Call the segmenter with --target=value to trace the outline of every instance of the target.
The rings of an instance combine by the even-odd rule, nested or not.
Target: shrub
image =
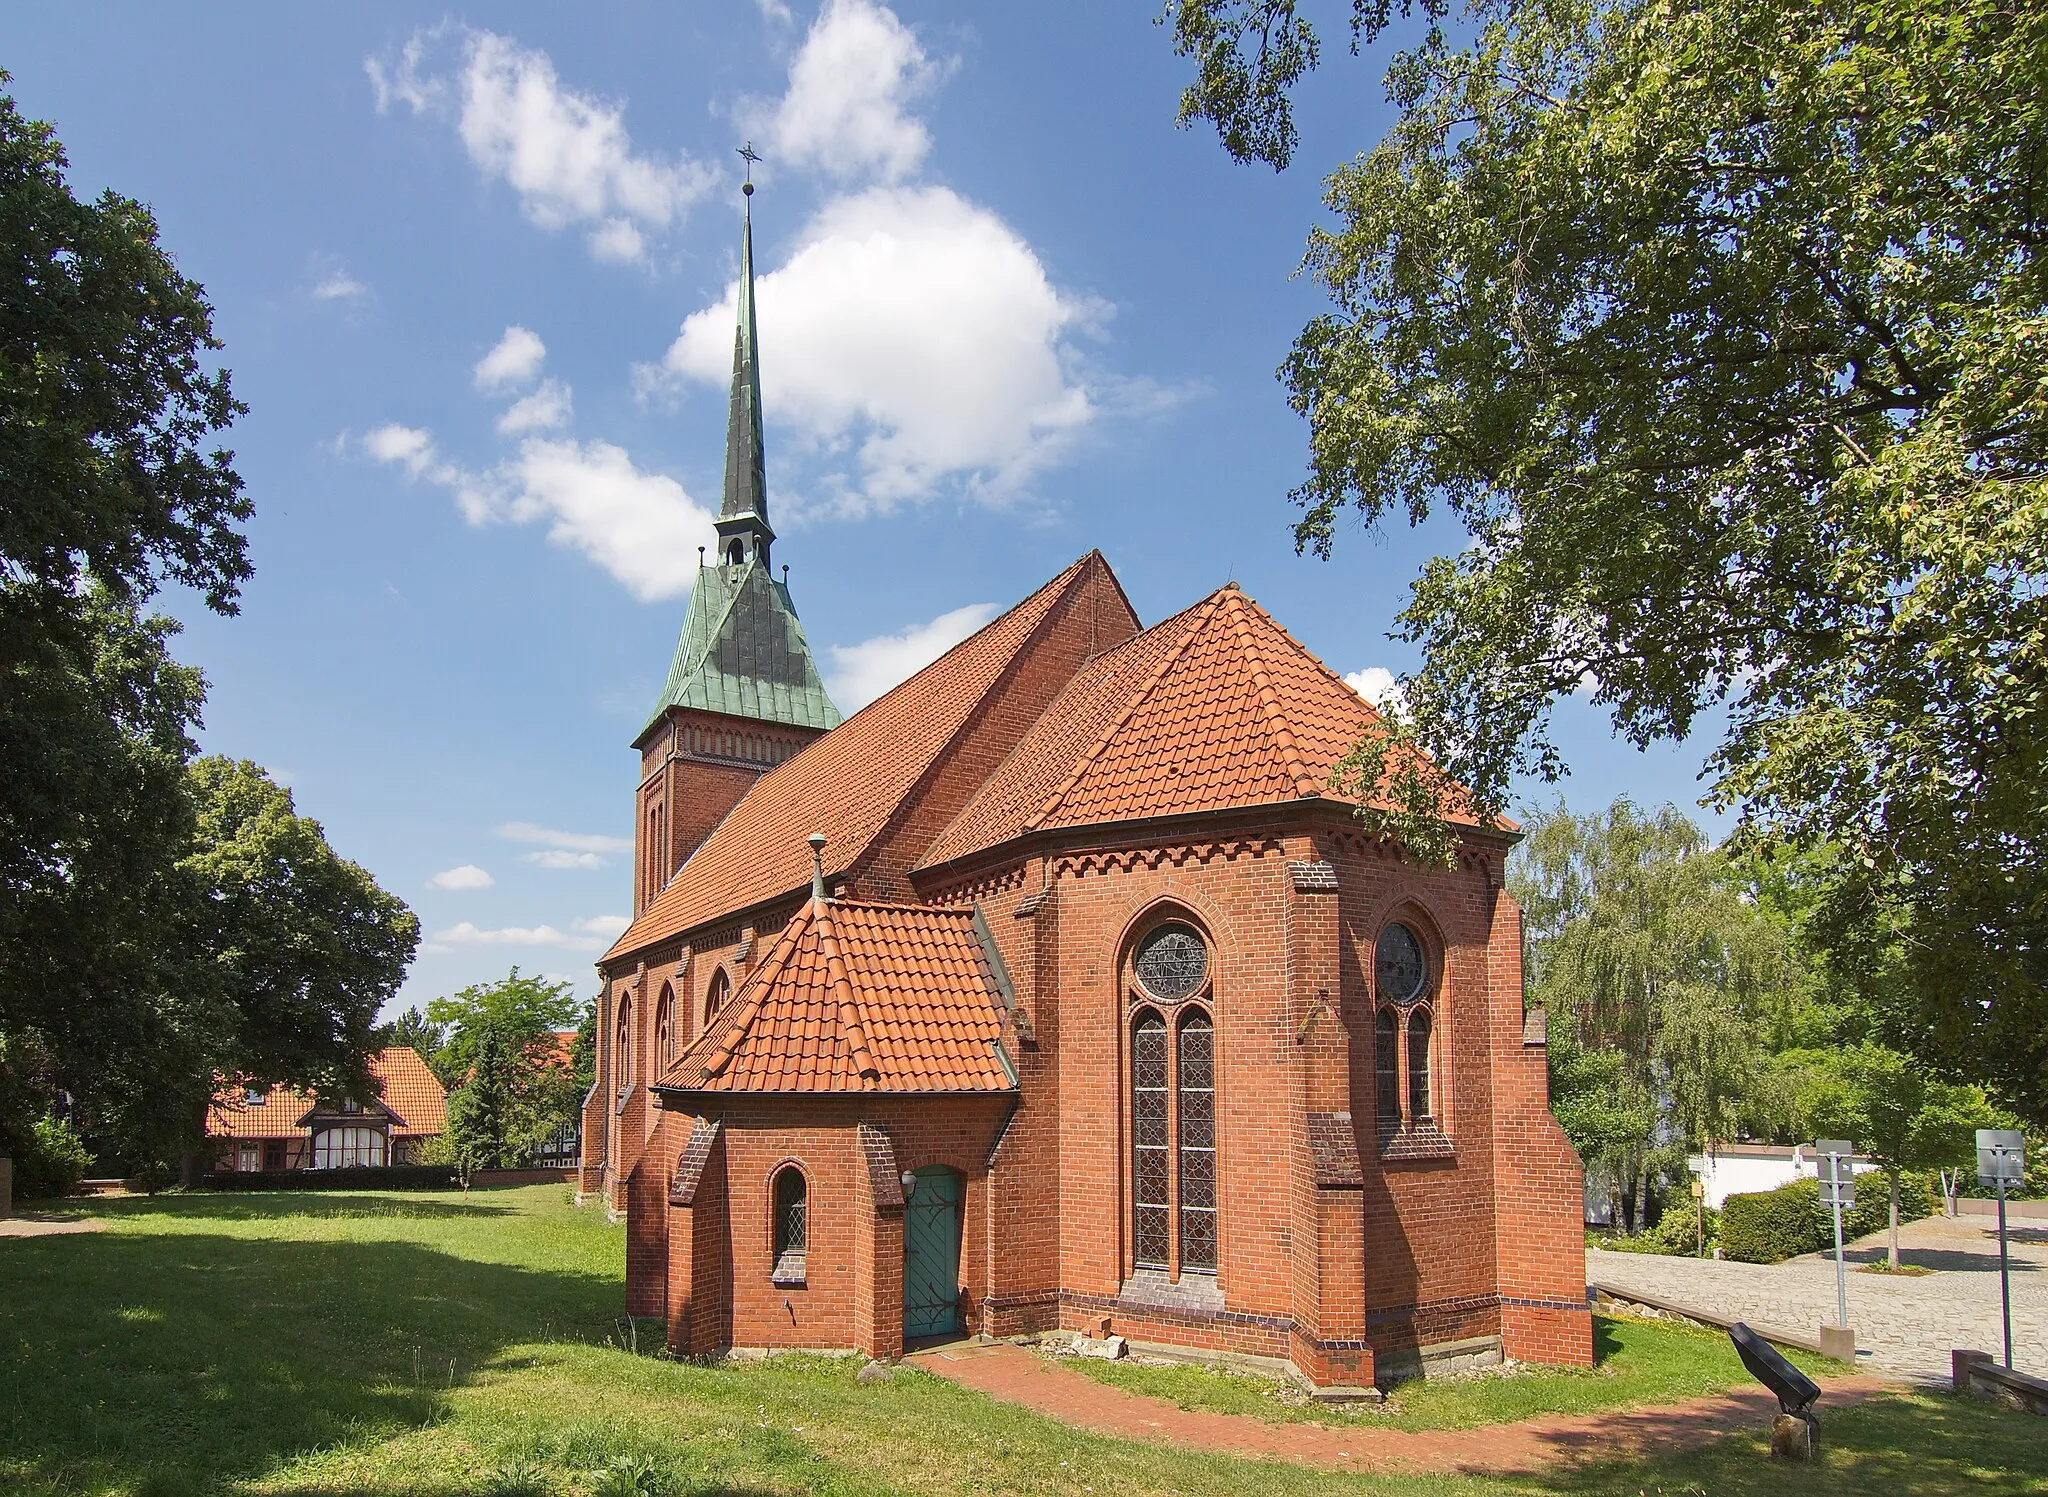
[[[1727,1197],[1722,1209],[1720,1240],[1724,1258],[1767,1265],[1819,1249],[1823,1244],[1819,1226],[1818,1185],[1813,1179],[1802,1179],[1768,1192],[1738,1194]]]
[[[13,1193],[24,1199],[64,1196],[75,1193],[94,1159],[68,1121],[45,1117],[34,1124],[24,1151],[13,1163]]]
[[[1844,1241],[1886,1230],[1889,1224],[1889,1178],[1880,1170],[1856,1176],[1857,1205],[1844,1215]],[[1900,1203],[1899,1218],[1901,1225],[1933,1214],[1937,1200],[1923,1176],[1913,1172],[1902,1172],[1899,1184]],[[1824,1245],[1832,1247],[1832,1213],[1830,1208],[1820,1208],[1816,1201],[1816,1209],[1821,1211]]]

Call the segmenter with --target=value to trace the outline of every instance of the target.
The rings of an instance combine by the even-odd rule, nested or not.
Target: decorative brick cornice
[[[721,1131],[721,1123],[714,1119],[698,1119],[679,1158],[669,1193],[670,1205],[692,1206],[705,1169]]]
[[[1070,854],[1052,860],[1054,877],[1079,877],[1108,872],[1130,872],[1137,868],[1156,869],[1165,866],[1178,867],[1267,856],[1282,850],[1283,844],[1278,837],[1256,835],[1233,838],[1155,846],[1138,846]]]

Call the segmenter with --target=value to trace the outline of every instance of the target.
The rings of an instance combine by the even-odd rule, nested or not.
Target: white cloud
[[[572,415],[572,397],[569,388],[560,381],[550,379],[542,382],[539,388],[517,401],[502,414],[496,428],[501,434],[510,436],[567,425]]]
[[[1058,458],[1099,413],[1098,399],[1073,373],[1068,331],[1100,324],[1105,307],[1057,291],[1033,249],[999,217],[943,188],[879,188],[831,202],[804,229],[788,262],[758,281],[758,317],[764,346],[772,350],[762,367],[765,409],[823,450],[853,447],[860,472],[830,479],[832,509],[855,516],[932,496],[947,479],[988,503],[1014,498],[1033,475]],[[729,379],[737,285],[719,303],[689,316],[658,370],[643,370],[644,384],[693,380],[720,387]]]
[[[427,881],[428,887],[446,890],[470,890],[491,887],[495,882],[491,874],[475,864],[465,864],[433,874]]]
[[[474,365],[473,378],[476,388],[488,394],[524,387],[537,377],[545,358],[546,350],[542,339],[530,329],[515,324],[508,326],[498,342]]]
[[[502,178],[518,192],[528,219],[548,230],[588,224],[592,252],[602,259],[643,259],[649,234],[660,234],[679,222],[690,204],[716,180],[716,172],[682,154],[667,160],[635,152],[619,106],[563,87],[547,54],[491,32],[446,24],[414,34],[393,58],[365,61],[380,114],[401,103],[421,115],[450,116],[473,164],[488,175]],[[452,46],[454,58],[439,56]]]
[[[1405,703],[1405,696],[1398,680],[1388,668],[1374,666],[1346,674],[1343,679],[1363,698],[1376,707],[1398,712]]]
[[[914,173],[930,149],[931,138],[923,122],[905,111],[905,106],[930,87],[939,73],[913,34],[890,9],[867,0],[827,0],[790,67],[788,91],[764,124],[770,149],[778,159],[819,167],[843,178],[871,174],[892,182]]]
[[[402,467],[409,477],[448,489],[469,524],[550,522],[548,533],[551,542],[583,553],[644,602],[686,594],[697,573],[696,548],[716,543],[712,517],[671,478],[638,470],[624,450],[607,443],[528,437],[514,456],[487,472],[473,472],[440,457],[430,433],[394,423],[375,429],[363,438],[363,449],[375,460]]]
[[[629,923],[627,916],[601,915],[573,920],[567,932],[551,924],[526,927],[481,928],[469,921],[432,933],[431,942],[444,948],[491,946],[555,947],[571,950],[603,950]]]
[[[593,852],[579,852],[556,848],[522,853],[522,861],[543,868],[561,870],[592,870],[606,867],[605,860]]]
[[[631,839],[613,836],[572,832],[546,827],[523,821],[513,821],[501,824],[495,829],[498,836],[508,840],[585,853],[624,853],[632,850]]]
[[[357,301],[369,296],[369,288],[349,274],[344,268],[336,266],[327,270],[313,286],[312,295],[319,301]]]
[[[831,666],[826,685],[835,703],[849,713],[876,699],[982,627],[999,612],[996,604],[977,603],[947,612],[930,621],[895,634],[877,636],[850,646],[829,646]]]

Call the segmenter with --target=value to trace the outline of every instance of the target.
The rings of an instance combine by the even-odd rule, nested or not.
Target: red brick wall
[[[988,1290],[986,1157],[1011,1103],[1000,1098],[739,1099],[719,1113],[722,1128],[714,1159],[718,1181],[708,1168],[692,1208],[665,1208],[675,1230],[662,1281],[678,1318],[688,1306],[687,1347],[682,1326],[672,1324],[671,1343],[701,1353],[725,1345],[863,1349],[872,1355],[895,1356],[901,1343],[902,1213],[876,1209],[856,1128],[865,1120],[889,1134],[900,1171],[944,1164],[962,1173],[964,1186],[960,1274],[971,1325]],[[800,1287],[773,1284],[772,1180],[789,1163],[803,1168],[807,1187],[806,1283]],[[662,1134],[685,1140],[694,1119],[672,1113]]]

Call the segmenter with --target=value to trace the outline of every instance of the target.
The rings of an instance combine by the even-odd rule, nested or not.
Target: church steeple
[[[751,166],[759,158],[748,144],[738,150],[747,165],[747,179],[743,185],[743,242],[722,504],[717,524],[721,562],[729,565],[754,559],[767,566],[774,535],[767,516],[764,443],[758,361],[751,226]]]

